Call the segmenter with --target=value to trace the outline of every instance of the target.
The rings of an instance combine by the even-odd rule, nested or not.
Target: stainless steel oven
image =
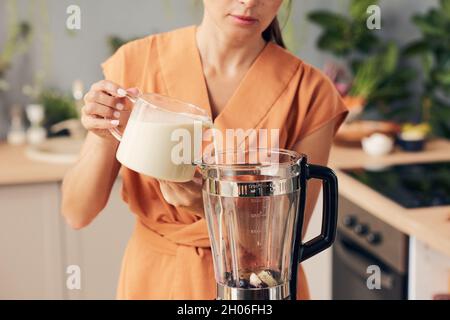
[[[391,300],[407,299],[407,272],[408,250],[408,237],[396,229],[385,223],[341,196],[340,201],[338,231],[337,238],[333,248],[332,294],[334,299]]]

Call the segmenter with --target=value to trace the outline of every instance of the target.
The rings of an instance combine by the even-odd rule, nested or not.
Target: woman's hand
[[[200,172],[197,170],[192,181],[184,183],[179,183],[164,181],[160,180],[160,190],[166,201],[168,203],[176,207],[183,207],[203,217],[204,217],[203,205],[202,192],[202,178]]]
[[[109,140],[114,139],[108,129],[115,128],[119,128],[119,130],[123,130],[129,118],[131,107],[128,101],[125,97],[126,93],[135,96],[139,94],[139,90],[135,88],[125,90],[116,84],[107,80],[103,80],[92,85],[90,91],[85,95],[84,100],[85,104],[81,111],[81,121],[84,127],[98,136]]]

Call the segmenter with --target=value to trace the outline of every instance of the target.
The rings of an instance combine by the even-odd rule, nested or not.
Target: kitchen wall
[[[106,40],[108,35],[115,34],[126,38],[160,32],[195,23],[199,23],[202,15],[201,0],[135,0],[131,1],[115,0],[41,0],[37,1],[17,0],[20,17],[25,18],[31,14],[35,32],[35,39],[28,55],[16,59],[14,66],[7,75],[12,87],[11,91],[0,96],[0,140],[4,138],[8,125],[7,107],[14,103],[25,104],[28,99],[21,94],[23,84],[30,83],[37,70],[45,70],[45,85],[69,91],[74,79],[80,79],[88,86],[102,77],[99,64],[110,55]],[[328,56],[317,51],[314,45],[320,29],[306,21],[305,14],[318,8],[344,11],[348,0],[295,0],[292,15],[292,21],[295,33],[295,50],[298,55],[311,64],[321,67]],[[429,7],[437,4],[437,0],[381,0],[384,27],[380,32],[387,38],[391,38],[403,43],[415,37],[418,33],[409,22],[411,14],[418,11],[424,11]],[[70,34],[65,27],[67,15],[66,8],[73,4],[81,6],[82,22],[81,30]],[[9,0],[0,0],[0,43],[3,44],[6,36],[6,5]]]

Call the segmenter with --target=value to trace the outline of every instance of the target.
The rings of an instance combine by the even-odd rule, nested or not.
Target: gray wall
[[[13,89],[6,94],[0,95],[0,140],[7,130],[7,107],[14,103],[25,104],[28,100],[20,93],[22,85],[30,82],[36,70],[46,70],[45,85],[69,91],[73,80],[80,79],[88,86],[102,77],[99,64],[107,58],[110,53],[106,43],[106,36],[114,34],[124,37],[142,36],[200,22],[202,14],[201,0],[134,0],[130,1],[120,0],[17,0],[21,17],[26,18],[32,10],[36,37],[32,48],[27,55],[16,60],[14,66],[7,75]],[[298,55],[311,64],[321,67],[328,56],[315,50],[315,41],[320,29],[308,23],[304,17],[307,12],[319,8],[337,10],[343,12],[346,7],[347,0],[294,0],[294,9],[292,16],[296,41],[295,49]],[[409,20],[412,13],[425,10],[432,5],[436,5],[438,0],[381,0],[384,27],[380,32],[385,38],[391,38],[403,43],[418,35]],[[82,12],[82,29],[72,34],[65,29],[66,9],[71,4],[80,5]],[[8,0],[0,0],[0,44],[4,43],[6,28],[5,6]],[[47,3],[46,8],[30,7],[32,3]],[[47,37],[49,41],[49,50],[46,54],[43,45]]]

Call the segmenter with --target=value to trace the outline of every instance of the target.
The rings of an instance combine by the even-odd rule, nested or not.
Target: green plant
[[[29,47],[32,35],[32,29],[29,23],[22,21],[18,21],[17,9],[17,5],[16,1],[11,0],[6,3],[8,21],[6,41],[2,46],[2,50],[0,50],[0,90],[6,90],[8,86],[4,79],[6,71],[10,68],[13,59],[16,55],[25,53]]]
[[[30,36],[31,38],[31,26],[26,22],[20,22],[11,30],[7,40],[1,53],[0,54],[0,74],[7,69],[10,65],[15,54],[20,54],[26,51],[28,47]]]
[[[372,31],[367,28],[366,23],[367,15],[366,10],[369,5],[378,3],[378,1],[370,0],[351,0],[349,8],[349,16],[331,12],[326,10],[318,10],[308,14],[308,19],[312,22],[317,24],[323,28],[323,32],[319,38],[317,44],[320,49],[330,52],[338,56],[347,57],[352,54],[359,53],[369,53],[378,46],[379,40]]]
[[[61,93],[56,90],[49,89],[42,91],[37,101],[44,106],[45,114],[45,120],[44,125],[47,129],[54,124],[66,120],[76,118],[78,117],[75,101],[70,95]]]
[[[412,21],[419,29],[422,35],[421,38],[411,43],[405,50],[405,54],[420,57],[424,76],[423,91],[421,100],[422,114],[422,120],[430,124],[435,135],[442,136],[450,138],[450,0],[440,0],[440,7],[431,9],[426,13],[413,16]]]
[[[368,6],[378,4],[377,0],[351,0],[349,4],[349,15],[345,15],[324,10],[315,11],[308,14],[308,19],[312,22],[319,25],[323,30],[317,42],[318,48],[331,53],[337,57],[342,59],[347,63],[354,78],[351,84],[350,95],[363,97],[367,105],[363,112],[375,112],[378,118],[398,118],[399,121],[402,116],[411,114],[410,108],[404,108],[406,100],[410,96],[409,83],[417,76],[412,68],[403,68],[400,64],[401,58],[401,52],[396,44],[383,42],[377,35],[375,31],[369,29],[366,22],[368,17],[367,10]]]
[[[356,74],[355,74],[352,87],[350,91],[350,95],[355,96],[361,96],[367,99],[372,98],[373,94],[384,78],[393,74],[397,69],[399,50],[395,44],[390,43],[384,50],[368,58],[358,62],[358,65],[355,66]]]

